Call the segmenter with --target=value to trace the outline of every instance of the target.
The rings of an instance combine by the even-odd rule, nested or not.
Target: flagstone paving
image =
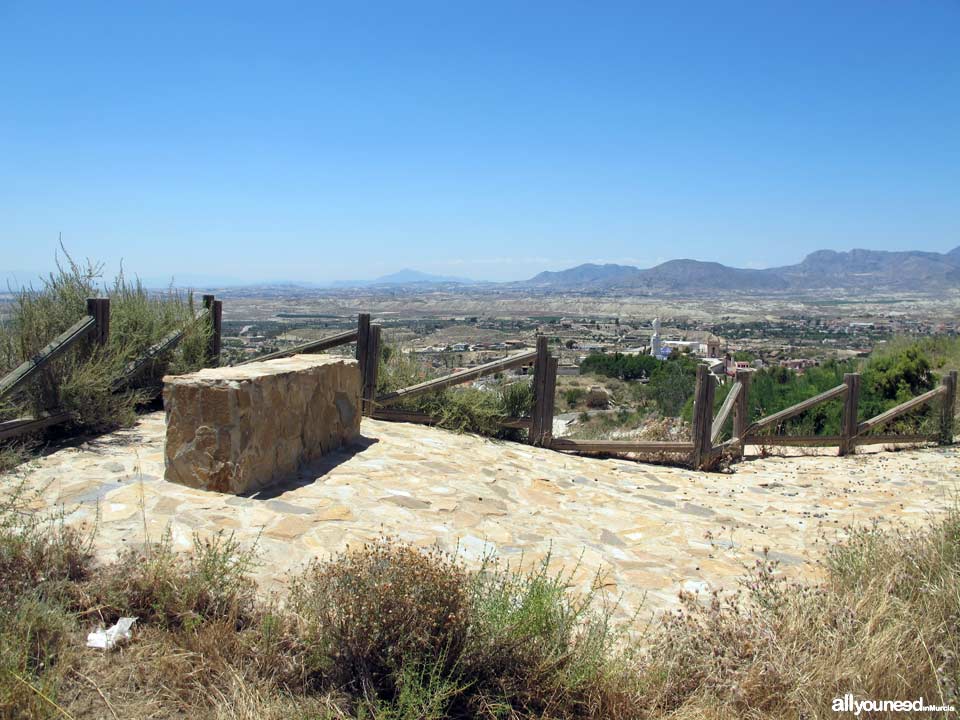
[[[532,564],[546,557],[571,571],[571,584],[584,591],[597,583],[609,594],[622,598],[620,613],[647,612],[675,607],[678,591],[735,588],[737,578],[768,549],[787,574],[815,577],[827,541],[843,534],[846,525],[898,519],[917,525],[953,503],[960,471],[960,449],[938,448],[837,457],[774,457],[737,464],[731,473],[706,473],[621,460],[587,458],[413,425],[364,419],[358,446],[326,456],[322,464],[305,469],[287,483],[253,497],[234,496],[180,486],[163,480],[164,415],[156,413],[144,416],[136,426],[43,457],[0,480],[0,488],[11,488],[19,475],[37,492],[37,509],[61,509],[69,525],[96,524],[95,547],[104,560],[126,547],[157,539],[168,529],[177,548],[190,549],[194,537],[229,531],[244,545],[257,547],[260,562],[255,575],[263,590],[281,590],[304,563],[383,535],[457,551],[472,565],[493,551],[503,562]]]

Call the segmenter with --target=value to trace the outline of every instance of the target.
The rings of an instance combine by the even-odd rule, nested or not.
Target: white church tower
[[[658,357],[661,349],[660,326],[659,316],[653,319],[653,332],[651,336],[651,355]]]

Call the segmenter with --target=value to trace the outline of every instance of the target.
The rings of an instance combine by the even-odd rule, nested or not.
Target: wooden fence
[[[428,380],[403,389],[377,396],[373,394],[376,388],[376,376],[369,387],[370,395],[365,395],[365,413],[379,419],[434,424],[439,420],[425,413],[389,408],[393,404],[480,378],[524,366],[532,366],[534,370],[534,399],[530,416],[501,418],[500,427],[514,429],[526,429],[531,443],[541,446],[549,446],[552,436],[553,401],[555,391],[557,360],[549,355],[546,337],[538,337],[536,350],[519,353],[474,367],[458,371],[444,377]]]
[[[957,395],[957,372],[947,373],[938,387],[869,419],[859,421],[860,374],[851,373],[844,375],[844,383],[785,409],[750,422],[749,401],[751,370],[738,371],[733,385],[715,416],[713,410],[718,381],[704,365],[698,365],[690,439],[674,441],[586,440],[552,437],[557,360],[548,353],[546,337],[537,338],[537,350],[521,353],[375,397],[371,393],[376,386],[375,369],[372,383],[365,384],[364,413],[378,419],[431,424],[436,424],[437,418],[421,412],[391,409],[390,404],[520,366],[532,365],[534,398],[530,416],[502,418],[501,427],[527,429],[529,443],[559,451],[608,455],[626,454],[647,459],[678,460],[698,469],[714,469],[724,455],[733,460],[742,459],[747,446],[837,447],[840,455],[852,454],[858,445],[900,443],[952,443],[954,432],[954,411]],[[836,399],[843,399],[840,435],[802,435],[762,434],[781,428],[785,422],[821,404]],[[925,434],[872,434],[874,430],[903,415],[939,399],[943,403],[937,432]],[[732,424],[732,439],[719,443],[728,422]]]
[[[0,380],[0,400],[13,396],[27,389],[31,380],[48,371],[50,363],[74,348],[77,352],[87,352],[95,345],[107,345],[110,331],[110,300],[106,298],[88,298],[87,313],[73,325],[48,343],[39,353],[28,359]],[[74,417],[72,413],[60,409],[55,387],[50,383],[54,395],[42,399],[45,410],[36,417],[28,416],[0,422],[0,441],[71,421]],[[137,381],[146,368],[172,350],[181,342],[188,328],[184,327],[169,334],[128,364],[120,375],[113,380],[111,387],[115,393],[137,385]],[[204,295],[202,308],[195,314],[193,322],[210,321],[212,330],[207,351],[208,358],[214,364],[218,364],[220,359],[222,303],[212,295]]]
[[[567,452],[610,455],[626,454],[648,459],[673,459],[700,469],[713,469],[723,457],[740,460],[748,446],[837,446],[840,455],[852,454],[859,445],[887,443],[951,443],[954,435],[954,409],[957,397],[957,371],[948,372],[938,387],[871,418],[859,420],[860,375],[856,373],[845,374],[843,384],[750,423],[749,416],[750,370],[740,370],[717,414],[712,414],[718,380],[702,364],[697,370],[690,439],[674,441],[586,440],[553,437],[553,418],[558,359],[550,354],[546,337],[539,336],[533,349],[377,396],[379,361],[381,353],[381,326],[371,323],[370,314],[360,313],[356,328],[247,360],[240,364],[270,360],[295,354],[320,352],[354,342],[361,376],[361,411],[366,416],[384,420],[436,424],[439,419],[426,413],[390,407],[406,400],[522,366],[532,367],[533,401],[529,415],[500,418],[502,428],[527,430],[529,444]],[[105,344],[109,336],[109,299],[88,299],[86,315],[52,341],[35,357],[30,358],[0,381],[0,400],[21,390],[55,359],[82,341]],[[839,436],[764,434],[781,428],[785,422],[821,404],[840,398],[843,402]],[[937,432],[924,434],[874,434],[875,429],[939,399],[942,403]],[[184,338],[186,327],[168,335],[127,366],[125,372],[113,382],[116,391],[132,385],[147,366],[174,348]],[[57,411],[52,403],[49,411],[38,417],[26,417],[0,423],[0,440],[71,420],[71,414]],[[216,365],[220,357],[222,304],[211,295],[203,295],[203,306],[194,321],[210,320],[212,327],[208,355]],[[731,439],[719,443],[728,422],[732,424]]]

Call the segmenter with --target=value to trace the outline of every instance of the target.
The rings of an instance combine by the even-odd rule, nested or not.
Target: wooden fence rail
[[[443,377],[425,381],[415,385],[382,395],[376,398],[377,405],[384,406],[427,393],[434,392],[454,385],[461,384],[488,375],[529,364],[537,358],[537,351],[528,351],[509,357],[453,373]]]
[[[236,365],[244,365],[256,362],[260,362],[287,357],[297,354],[319,353],[343,345],[356,342],[358,338],[358,330],[348,330],[316,340],[241,361]]]
[[[945,385],[940,386],[860,423],[857,427],[857,434],[862,435],[886,424],[906,413],[913,411],[946,393],[947,389]]]
[[[689,455],[694,447],[693,443],[686,441],[647,441],[615,440],[581,440],[566,438],[552,438],[549,447],[554,450],[590,453],[615,454],[651,454],[655,455],[679,453]]]
[[[723,428],[736,403],[743,388],[742,382],[736,381],[724,401],[711,426],[711,443],[715,445],[723,430]]]
[[[52,361],[64,354],[70,347],[87,337],[96,328],[96,319],[88,315],[79,320],[49,343],[35,356],[25,361],[2,379],[0,383],[0,398],[5,397],[20,389],[40,371]]]
[[[358,356],[364,381],[364,414],[380,419],[430,424],[435,424],[440,420],[426,413],[393,409],[388,406],[414,397],[438,391],[496,373],[531,364],[534,366],[534,399],[531,410],[531,417],[504,417],[499,420],[500,427],[512,429],[527,429],[530,444],[549,447],[552,437],[552,424],[558,359],[549,354],[546,337],[538,337],[536,350],[524,352],[429,380],[375,397],[376,377],[367,378],[379,350],[373,351],[374,347],[379,348],[379,327],[371,326],[369,338],[366,342],[358,342]],[[364,326],[370,322],[362,319],[359,334],[364,337]]]
[[[74,346],[83,347],[80,341],[89,340],[95,345],[106,346],[110,332],[110,298],[88,298],[86,315],[54,339],[35,356],[26,361],[0,380],[0,398],[13,394],[25,388],[26,384],[40,372],[49,372],[49,364]],[[148,349],[140,356],[127,364],[120,376],[113,380],[110,387],[115,393],[131,385],[139,373],[150,364],[177,346],[187,332],[185,327],[172,332]],[[24,417],[0,422],[0,441],[73,420],[73,414],[55,408],[48,402],[47,412],[39,417]],[[212,325],[211,339],[208,347],[208,357],[216,362],[220,359],[222,303],[211,295],[204,295],[204,308],[196,312],[193,322],[200,322],[209,318]]]
[[[39,418],[26,417],[0,422],[0,441],[32,432],[36,432],[51,426],[65,423],[73,419],[73,413],[65,412],[44,415]]]
[[[758,420],[749,425],[745,435],[754,435],[760,430],[770,426],[775,426],[822,403],[844,395],[849,391],[846,385],[840,385],[801,402]]]
[[[852,454],[859,445],[906,443],[910,444],[938,442],[942,444],[952,444],[954,435],[957,388],[957,371],[951,371],[944,376],[940,386],[885,411],[860,423],[858,416],[861,377],[858,373],[845,373],[843,384],[747,425],[745,421],[748,409],[749,376],[738,372],[736,384],[730,394],[737,393],[733,439],[721,445],[712,447],[713,451],[733,451],[741,456],[746,445],[764,446],[837,447],[840,455]],[[757,432],[766,427],[777,426],[786,420],[825,402],[841,397],[845,400],[841,412],[841,431],[839,435],[807,435],[801,436],[761,435]],[[938,399],[942,399],[938,433],[925,433],[873,435],[868,433],[903,415],[929,404]],[[720,429],[729,409],[726,401],[714,421],[711,442],[716,442]],[[704,461],[695,457],[694,462],[700,467],[704,467]],[[698,375],[698,397],[701,392]]]

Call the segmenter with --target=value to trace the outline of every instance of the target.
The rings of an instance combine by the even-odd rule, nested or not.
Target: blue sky
[[[515,279],[588,261],[651,265],[670,258],[691,257],[753,268],[789,263],[818,248],[948,249],[960,244],[960,2],[593,2],[361,3],[0,1],[0,271],[22,274],[49,269],[60,232],[71,254],[123,264],[146,278],[320,281],[370,277],[405,267],[483,279]]]

